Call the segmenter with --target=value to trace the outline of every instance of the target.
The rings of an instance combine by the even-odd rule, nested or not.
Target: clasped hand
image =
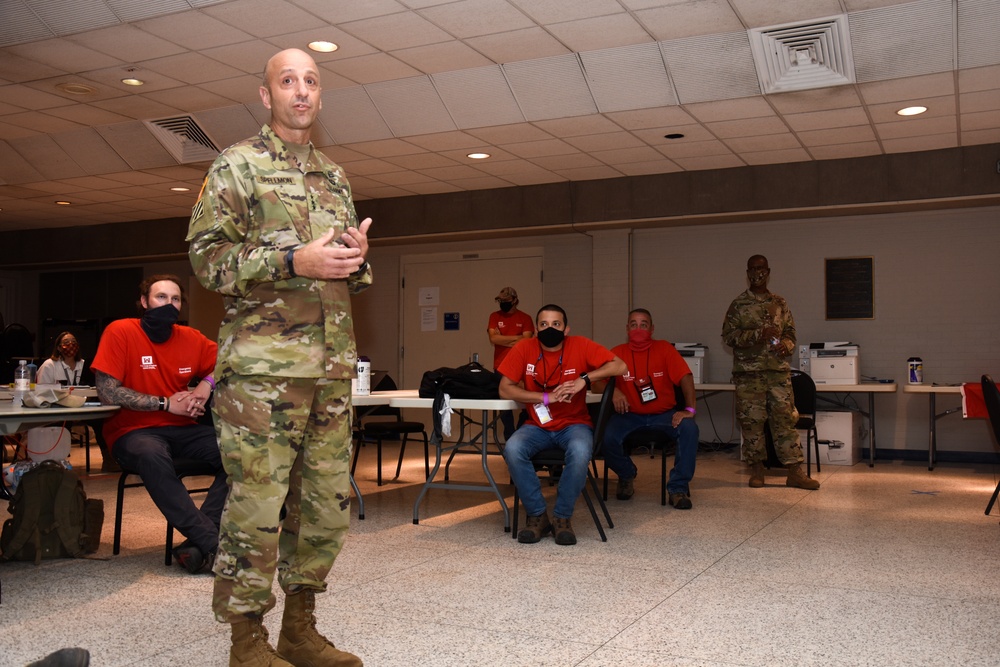
[[[570,402],[577,391],[575,387],[576,380],[571,380],[557,385],[555,389],[549,392],[549,402]]]
[[[344,279],[357,272],[364,262],[368,249],[367,232],[372,223],[371,218],[365,218],[358,228],[348,228],[343,231],[339,238],[335,238],[337,234],[336,230],[331,230],[295,251],[294,256],[295,273],[301,277],[324,279]]]

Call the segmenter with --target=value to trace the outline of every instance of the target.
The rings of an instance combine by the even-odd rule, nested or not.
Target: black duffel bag
[[[498,389],[501,376],[498,372],[489,370],[477,362],[472,362],[457,368],[442,367],[424,373],[419,389],[419,396],[425,398],[434,398],[438,396],[439,392],[446,393],[453,398],[484,399],[499,399]]]

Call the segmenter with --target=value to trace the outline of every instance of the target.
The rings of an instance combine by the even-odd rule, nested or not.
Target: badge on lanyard
[[[537,421],[541,425],[546,424],[552,420],[552,416],[547,406],[541,403],[533,405]]]
[[[655,390],[649,378],[648,377],[644,379],[635,381],[641,403],[644,404],[655,401],[657,397]]]

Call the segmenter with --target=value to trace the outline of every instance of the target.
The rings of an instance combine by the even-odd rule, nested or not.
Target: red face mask
[[[69,343],[64,343],[60,346],[60,350],[63,356],[73,358],[75,358],[79,351],[79,347],[77,343],[73,342]]]
[[[642,351],[650,347],[652,343],[652,332],[647,329],[636,328],[629,330],[629,348],[635,351]]]

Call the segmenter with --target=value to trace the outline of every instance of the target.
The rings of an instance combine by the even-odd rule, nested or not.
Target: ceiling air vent
[[[788,24],[748,30],[754,60],[762,91],[766,94],[844,85],[855,81],[855,72],[846,14],[797,24]]]
[[[144,121],[145,124],[156,138],[170,153],[178,162],[182,164],[214,160],[219,155],[220,150],[201,127],[196,122],[193,117],[187,115]]]

